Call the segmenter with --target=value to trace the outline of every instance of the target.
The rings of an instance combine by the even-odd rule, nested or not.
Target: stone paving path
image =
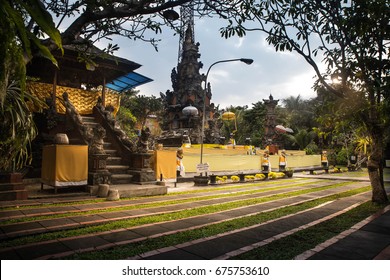
[[[183,210],[240,201],[247,199],[261,198],[311,188],[317,189],[323,186],[337,184],[342,180],[300,179],[295,178],[264,182],[257,186],[243,185],[236,187],[215,187],[210,191],[204,188],[204,192],[179,194],[170,196],[150,197],[112,202],[104,201],[91,204],[77,204],[65,206],[56,206],[47,201],[48,207],[6,210],[0,211],[0,239],[4,241],[33,234],[95,225],[120,220],[125,220],[160,214],[175,213]],[[58,258],[81,252],[110,248],[139,241],[203,227],[208,225],[256,214],[307,201],[348,190],[366,186],[367,182],[355,182],[337,187],[289,197],[223,211],[176,220],[168,221],[68,238],[63,238],[31,244],[0,249],[0,259],[39,259]],[[144,259],[226,259],[264,245],[324,220],[330,219],[370,199],[370,193],[364,193],[338,200],[282,218],[225,233],[148,252],[129,258]],[[358,226],[343,236],[351,237],[355,236],[355,242],[359,242],[358,237],[362,238],[361,231],[368,232],[367,228],[379,235],[370,238],[380,238],[381,242],[367,255],[361,254],[359,258],[388,258],[387,251],[390,244],[390,231],[388,227],[389,211],[385,209],[385,213],[369,221],[370,227]],[[316,248],[297,257],[299,259],[318,259],[347,258],[346,254],[341,256],[328,251],[344,238],[336,237],[330,244],[321,244]],[[142,208],[145,204],[157,202],[173,202],[179,199],[194,199],[198,201],[183,201],[169,205]],[[8,220],[36,216],[36,221],[12,223]],[[110,212],[91,214],[86,211],[97,209],[104,210],[108,208]],[[121,206],[140,206],[132,210],[115,209]],[[70,217],[54,218],[49,216],[65,213]],[[211,195],[224,195],[224,197],[206,198]],[[86,215],[71,215],[85,211]],[[277,186],[285,188],[266,190]],[[347,241],[349,247],[355,243]],[[38,201],[31,204],[40,205]],[[248,194],[244,191],[255,191]],[[78,198],[82,201],[87,198]]]

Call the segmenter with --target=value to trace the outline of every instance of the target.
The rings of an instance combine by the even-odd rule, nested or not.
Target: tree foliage
[[[150,115],[154,115],[160,117],[162,113],[163,107],[161,99],[154,96],[137,95],[138,91],[133,91],[122,97],[121,102],[121,109],[129,110],[134,117],[141,128],[145,126],[147,119]]]
[[[25,70],[25,64],[24,60],[28,60],[34,55],[39,55],[48,58],[56,65],[56,61],[49,49],[41,40],[43,34],[51,41],[53,46],[62,49],[61,38],[60,33],[56,27],[50,14],[40,0],[28,0],[24,1],[18,0],[0,0],[0,37],[1,45],[0,49],[2,54],[0,61],[0,103],[2,104],[4,100],[7,86],[13,80],[17,79],[22,91],[24,90]],[[13,61],[9,59],[16,53],[20,53],[19,59]]]
[[[7,171],[15,171],[20,169],[31,162],[31,143],[37,134],[37,129],[33,121],[33,116],[29,107],[32,106],[39,108],[43,106],[43,102],[39,100],[35,97],[27,93],[22,92],[17,82],[13,82],[7,86],[5,99],[4,102],[8,106],[0,106],[0,170]]]
[[[227,26],[221,29],[221,34],[227,38],[234,35],[245,36],[247,32],[260,31],[267,35],[266,39],[269,44],[274,46],[276,51],[292,51],[301,55],[316,73],[318,80],[317,85],[325,87],[330,92],[340,98],[354,100],[354,96],[362,94],[366,103],[361,113],[365,115],[362,119],[373,142],[373,148],[368,165],[369,174],[373,190],[372,201],[382,203],[388,201],[384,188],[383,177],[383,149],[386,136],[384,131],[388,130],[383,108],[388,104],[389,88],[390,54],[389,50],[390,40],[389,26],[390,12],[388,0],[375,0],[371,1],[359,0],[294,1],[284,0],[276,0],[260,1],[248,0],[246,1],[233,1],[237,9],[228,9],[230,4],[226,4],[224,11],[220,15],[227,20]],[[340,84],[330,82],[338,77]],[[326,66],[325,71],[321,71],[322,64]],[[324,58],[321,62],[320,55]]]

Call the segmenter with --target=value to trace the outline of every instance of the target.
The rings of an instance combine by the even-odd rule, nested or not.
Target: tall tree
[[[244,112],[243,117],[243,122],[240,126],[243,128],[245,137],[250,138],[252,145],[259,147],[262,145],[263,138],[264,134],[264,121],[266,113],[266,109],[264,103],[260,102],[252,103],[252,107]]]
[[[337,0],[314,1],[304,0],[295,1],[285,0],[269,0],[265,1],[243,0],[226,4],[224,8],[220,10],[220,15],[228,20],[227,26],[221,29],[221,34],[227,38],[234,35],[243,36],[248,32],[258,31],[266,34],[268,43],[274,46],[276,51],[292,51],[301,55],[314,70],[318,79],[318,83],[325,87],[328,91],[342,99],[346,98],[351,88],[356,92],[363,92],[366,101],[365,110],[361,111],[364,116],[364,123],[373,141],[373,147],[368,164],[368,171],[372,187],[372,202],[388,203],[383,181],[383,155],[386,126],[384,111],[384,100],[389,96],[389,72],[390,68],[389,45],[390,35],[389,31],[390,9],[388,0],[347,0],[343,1]],[[331,80],[337,77],[340,81],[340,86],[332,85]],[[321,68],[324,63],[327,69],[322,73]],[[319,53],[324,58],[322,63],[318,57]]]
[[[314,114],[315,110],[311,101],[302,99],[300,95],[296,96],[291,96],[287,98],[282,100],[283,106],[282,110],[285,114],[285,125],[291,128],[295,131],[295,130],[306,129],[310,129],[315,126],[314,119]]]

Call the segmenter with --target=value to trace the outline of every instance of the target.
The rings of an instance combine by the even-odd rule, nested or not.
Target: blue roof
[[[108,88],[118,92],[122,92],[128,90],[129,90],[140,85],[153,81],[153,80],[147,77],[142,75],[135,72],[131,72],[127,74],[119,77],[110,82],[105,85]]]

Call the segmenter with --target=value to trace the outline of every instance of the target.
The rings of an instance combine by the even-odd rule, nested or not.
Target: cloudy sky
[[[283,99],[288,97],[301,95],[304,100],[315,96],[312,86],[314,82],[314,70],[298,55],[291,53],[277,52],[266,42],[263,34],[259,32],[247,34],[244,38],[233,37],[229,39],[221,38],[219,30],[223,23],[215,19],[195,19],[195,41],[200,43],[199,49],[201,56],[199,60],[204,64],[201,73],[206,73],[211,64],[220,60],[240,58],[252,58],[255,62],[250,65],[240,62],[221,63],[213,66],[209,73],[208,80],[211,84],[213,96],[212,101],[222,109],[231,105],[238,106],[250,105],[267,98],[271,93],[275,99]],[[165,92],[172,89],[170,77],[172,69],[177,66],[178,60],[179,36],[175,36],[171,30],[164,29],[163,34],[158,37],[163,40],[158,44],[158,53],[150,44],[139,41],[117,41],[121,49],[115,54],[143,65],[136,72],[153,79],[154,81],[136,88],[143,95],[151,95],[160,96],[160,92]]]

